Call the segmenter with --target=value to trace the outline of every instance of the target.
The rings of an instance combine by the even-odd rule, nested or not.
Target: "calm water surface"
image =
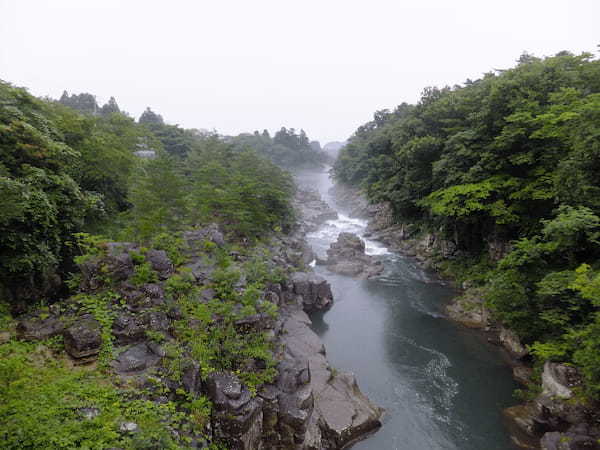
[[[443,449],[472,450],[500,450],[513,449],[500,410],[515,403],[511,395],[516,386],[498,348],[488,344],[482,336],[459,326],[444,318],[443,307],[454,294],[451,289],[434,282],[433,277],[419,268],[409,259],[389,252],[380,244],[366,239],[367,253],[384,255],[386,270],[381,277],[371,280],[359,280],[334,274],[321,267],[316,267],[316,271],[328,279],[334,292],[335,304],[328,312],[313,316],[314,328],[324,341],[331,364],[337,368],[355,373],[361,388],[374,402],[386,409],[383,427],[375,434],[352,447],[361,450],[432,450]],[[301,173],[298,177],[299,184],[319,190],[323,198],[341,213],[338,220],[329,221],[308,237],[313,249],[322,256],[341,231],[349,231],[360,235],[365,231],[366,221],[348,217],[342,213],[328,193],[332,184],[326,171]]]

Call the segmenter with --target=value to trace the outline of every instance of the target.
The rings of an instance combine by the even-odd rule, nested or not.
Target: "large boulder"
[[[161,280],[165,280],[174,272],[174,267],[167,254],[164,250],[153,250],[148,251],[145,256],[146,260],[149,262],[153,270],[157,272]]]
[[[220,230],[217,224],[210,224],[204,227],[184,232],[183,237],[187,245],[188,251],[192,254],[197,254],[203,252],[207,241],[211,242],[219,247],[225,246],[225,241],[223,233]]]
[[[542,450],[600,450],[600,444],[597,437],[593,437],[585,434],[580,434],[576,432],[568,432],[564,433],[558,432],[549,432],[544,434],[540,442]]]
[[[570,399],[573,395],[572,387],[580,384],[580,378],[576,369],[572,367],[547,361],[544,365],[542,376],[542,382],[543,394],[562,399]]]
[[[24,340],[35,341],[41,341],[61,334],[65,328],[64,323],[58,318],[51,316],[44,319],[37,318],[25,319],[18,322],[16,329],[17,337]]]
[[[112,242],[105,244],[107,254],[90,258],[79,265],[82,275],[82,281],[81,288],[87,290],[94,290],[105,284],[107,278],[113,281],[123,281],[129,278],[134,272],[134,264],[129,252],[137,248],[134,244],[123,242]]]
[[[296,272],[291,275],[291,280],[293,284],[293,292],[301,297],[303,309],[308,312],[327,309],[333,304],[333,296],[329,283],[322,277],[313,273]]]
[[[294,205],[299,212],[299,215],[302,219],[304,230],[308,232],[316,230],[321,225],[328,220],[334,220],[338,218],[338,214],[323,200],[318,192],[313,190],[297,190],[294,200]]]
[[[77,359],[84,358],[97,355],[100,351],[102,344],[101,326],[99,322],[92,318],[84,318],[79,320],[68,328],[63,332],[65,349],[70,356]]]
[[[227,445],[231,450],[252,450],[261,448],[263,415],[262,405],[264,401],[259,397],[253,397],[251,394],[234,374],[223,372],[216,372],[209,375],[206,383],[209,397],[214,406],[213,423],[215,435]]]
[[[444,307],[449,317],[453,320],[460,323],[466,327],[483,329],[489,326],[491,317],[489,310],[485,307],[484,300],[484,294],[479,288],[469,288],[459,297],[455,298],[452,302]]]
[[[367,278],[379,275],[384,269],[382,261],[375,257],[365,254],[365,243],[361,238],[354,234],[346,232],[340,233],[336,242],[332,243],[327,251],[327,260],[323,262],[333,272],[349,276],[361,276]]]
[[[140,343],[119,354],[114,364],[115,369],[118,373],[127,374],[143,371],[149,367],[154,366],[161,358],[162,353],[160,347],[161,346],[152,346],[145,343]]]
[[[304,437],[304,448],[345,448],[353,442],[378,429],[381,425],[380,420],[383,410],[372,404],[360,390],[353,375],[332,370],[326,360],[324,347],[320,339],[310,328],[310,318],[303,312],[299,310],[289,312],[283,324],[282,342],[285,346],[287,363],[280,365],[280,376],[278,382],[279,389],[288,395],[281,395],[281,406],[287,409],[282,420],[293,428],[302,430]]]

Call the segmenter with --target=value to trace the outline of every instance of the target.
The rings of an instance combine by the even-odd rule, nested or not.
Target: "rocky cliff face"
[[[277,380],[272,384],[265,385],[254,398],[233,374],[217,373],[209,376],[208,391],[217,408],[214,425],[216,432],[233,449],[304,449],[309,450],[342,448],[376,430],[380,425],[382,410],[373,405],[359,390],[353,375],[336,371],[329,366],[325,354],[325,348],[317,335],[310,329],[311,321],[304,309],[314,310],[315,304],[329,305],[331,294],[323,280],[307,281],[306,277],[295,274],[296,281],[286,285],[272,287],[269,294],[280,298],[281,306],[279,320],[274,324],[273,331],[281,346]]]
[[[75,298],[50,309],[50,314],[33,314],[20,320],[17,330],[20,339],[41,340],[60,335],[64,337],[65,351],[74,365],[96,364],[108,339],[114,348],[107,363],[115,383],[138,387],[148,399],[156,402],[175,401],[183,395],[193,399],[202,395],[209,398],[214,408],[203,433],[173,431],[174,435],[192,443],[192,448],[205,448],[211,441],[225,443],[229,449],[255,450],[260,449],[340,449],[376,430],[380,425],[382,410],[371,403],[360,391],[353,375],[335,370],[329,366],[323,344],[312,330],[308,313],[328,309],[334,300],[328,281],[309,271],[296,271],[311,261],[313,256],[304,239],[305,232],[333,215],[314,194],[305,194],[298,201],[310,215],[294,234],[274,238],[270,244],[270,264],[289,273],[282,282],[269,284],[261,295],[259,304],[274,304],[278,309],[276,317],[262,312],[242,317],[232,324],[238,332],[256,331],[264,334],[273,344],[276,373],[273,381],[251,390],[234,371],[213,371],[207,374],[188,346],[179,342],[180,334],[203,325],[199,320],[188,319],[169,293],[180,282],[179,273],[164,250],[142,249],[132,243],[108,243],[103,255],[88,259],[81,264],[82,275],[80,288],[83,293],[96,293],[110,278],[112,297],[105,305],[111,318],[110,325],[93,314]],[[215,225],[184,232],[187,261],[185,271],[201,294],[193,300],[200,306],[215,298],[214,282],[218,268],[215,262],[206,256],[206,248],[225,248],[225,238]],[[139,281],[138,261],[141,254],[155,275],[151,280]],[[243,274],[233,287],[241,294],[249,287]],[[237,264],[243,264],[245,256],[234,251],[228,256]],[[259,357],[250,360],[250,366],[259,368],[266,363]],[[129,423],[123,433],[134,432],[138,424]],[[170,349],[177,342],[180,353],[174,356]],[[174,377],[171,368],[177,366],[178,375]]]

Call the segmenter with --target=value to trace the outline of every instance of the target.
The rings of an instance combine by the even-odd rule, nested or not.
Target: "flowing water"
[[[336,368],[356,373],[361,390],[386,411],[382,427],[377,433],[355,445],[352,449],[387,450],[429,450],[446,449],[469,450],[505,450],[514,448],[502,420],[501,409],[515,403],[511,395],[516,386],[498,348],[491,345],[480,334],[464,328],[444,318],[443,307],[456,292],[438,283],[411,260],[390,252],[381,244],[365,239],[368,254],[384,255],[386,269],[382,276],[371,280],[360,280],[334,274],[319,266],[314,269],[331,283],[335,302],[329,311],[313,316],[313,326],[324,342],[330,363]],[[342,230],[363,235],[367,221],[345,216],[328,193],[332,183],[326,171],[297,174],[299,184],[319,191],[324,199],[339,212],[339,218],[326,223],[307,237],[311,246],[321,257]]]

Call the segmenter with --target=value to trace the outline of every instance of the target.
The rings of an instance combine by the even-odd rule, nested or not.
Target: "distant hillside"
[[[308,167],[321,166],[329,160],[328,155],[321,149],[318,141],[310,141],[303,129],[298,132],[293,128],[288,128],[283,127],[271,137],[267,129],[261,133],[257,131],[253,133],[243,133],[234,137],[229,138],[226,140],[238,148],[253,148],[261,155],[267,158],[277,165],[289,170]]]

